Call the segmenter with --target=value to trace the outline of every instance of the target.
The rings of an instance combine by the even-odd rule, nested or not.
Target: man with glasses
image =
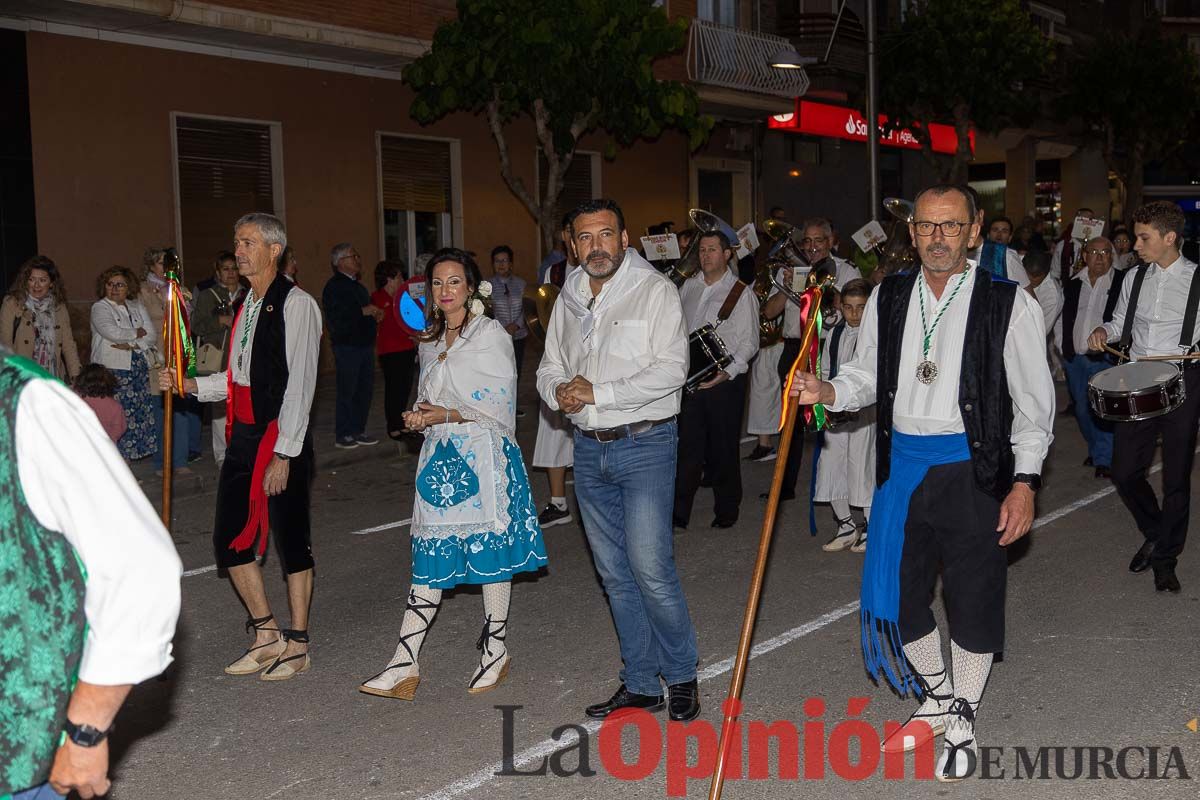
[[[362,261],[352,243],[344,242],[334,246],[331,251],[332,276],[326,284],[322,294],[322,304],[333,350],[336,372],[335,447],[346,449],[377,444],[378,440],[365,433],[373,391],[375,341],[378,323],[384,318],[386,312],[371,302],[370,291],[361,281]]]
[[[1084,245],[1083,256],[1086,268],[1073,276],[1064,287],[1062,354],[1069,392],[1079,427],[1088,447],[1088,455],[1083,466],[1095,466],[1095,478],[1110,478],[1113,449],[1113,431],[1111,423],[1101,420],[1092,412],[1087,394],[1088,382],[1091,376],[1112,366],[1112,358],[1101,352],[1090,352],[1088,338],[1093,330],[1111,321],[1120,293],[1124,272],[1112,268],[1115,255],[1114,246],[1106,237],[1096,237]]]
[[[910,750],[944,731],[946,745],[935,772],[940,781],[957,781],[971,774],[977,761],[974,721],[995,653],[1003,649],[1007,556],[1004,548],[1026,534],[1031,527],[1041,465],[1053,436],[1054,386],[1043,353],[1045,338],[1040,308],[1028,293],[969,262],[966,251],[979,230],[972,197],[959,186],[935,186],[918,194],[910,230],[921,260],[921,269],[885,278],[867,302],[854,360],[840,367],[832,382],[799,372],[793,389],[802,404],[824,403],[831,411],[854,411],[876,404],[876,479],[861,597],[865,664],[876,679],[882,674],[901,692],[918,689],[923,702],[906,726],[883,741],[884,752]],[[940,563],[951,638],[952,676],[946,670],[936,621],[930,608]]]
[[[848,281],[862,278],[861,271],[851,263],[830,253],[836,242],[830,221],[823,218],[811,218],[802,223],[799,242],[806,262],[802,267],[780,269],[776,276],[776,281],[792,288],[794,280],[801,283],[811,270],[823,265],[829,267],[828,258],[835,275],[834,287],[837,291]],[[783,313],[783,349],[779,358],[777,372],[779,383],[770,388],[778,395],[800,350],[802,329],[799,306],[775,285],[763,305],[762,316],[770,320]],[[798,424],[794,430],[781,489],[780,500],[795,499],[795,491],[803,455],[804,426]],[[759,496],[766,499],[767,492]]]

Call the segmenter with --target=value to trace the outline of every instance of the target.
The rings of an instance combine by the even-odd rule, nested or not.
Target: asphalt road
[[[270,684],[221,672],[244,648],[243,611],[226,580],[210,569],[211,493],[177,501],[174,535],[187,571],[174,663],[165,676],[136,687],[114,733],[114,799],[322,798],[357,800],[392,798],[652,798],[707,795],[707,779],[683,779],[705,736],[719,727],[758,538],[771,464],[745,464],[742,521],[734,530],[710,530],[711,496],[701,489],[691,530],[676,535],[677,560],[699,638],[704,725],[665,735],[659,725],[646,729],[642,748],[631,729],[622,748],[595,727],[555,729],[586,724],[583,707],[612,693],[620,660],[608,609],[578,524],[548,529],[549,570],[514,585],[508,644],[515,660],[507,683],[483,696],[465,692],[478,657],[474,644],[483,620],[479,589],[449,592],[421,653],[422,681],[413,704],[360,695],[356,685],[386,665],[396,640],[410,573],[407,519],[411,514],[413,460],[394,456],[325,470],[316,479],[313,510],[317,581],[311,624],[313,669],[292,681]],[[1181,595],[1155,594],[1150,573],[1131,575],[1125,567],[1138,542],[1130,519],[1110,486],[1079,465],[1085,453],[1073,420],[1062,417],[1040,501],[1038,528],[1010,554],[1007,649],[994,669],[978,718],[977,738],[991,752],[990,777],[952,786],[914,777],[911,759],[901,780],[887,778],[882,766],[845,778],[866,753],[844,735],[865,728],[839,728],[854,697],[856,713],[877,735],[886,720],[904,720],[915,704],[868,680],[861,666],[856,605],[861,556],[819,550],[832,525],[827,508],[817,510],[822,536],[809,536],[805,502],[786,504],[779,520],[745,687],[743,721],[785,722],[804,732],[798,780],[779,777],[793,761],[775,745],[765,751],[770,777],[729,781],[724,798],[845,797],[1099,798],[1196,797],[1200,770],[1200,736],[1185,726],[1200,714],[1196,669],[1200,648],[1200,564],[1195,543],[1180,562]],[[496,775],[505,751],[505,713],[514,768],[533,773],[554,749],[567,747],[553,764],[562,775]],[[268,590],[276,610],[284,610],[284,587],[276,561],[267,557]],[[520,442],[531,453],[536,416],[521,420]],[[546,499],[545,479],[533,476],[539,507]],[[1158,779],[1121,777],[1150,771],[1151,747]],[[1082,776],[1072,779],[1077,751],[1082,756]]]

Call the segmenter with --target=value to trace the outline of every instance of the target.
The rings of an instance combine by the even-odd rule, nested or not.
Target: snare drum
[[[684,387],[687,392],[695,392],[699,385],[708,380],[718,371],[730,365],[733,360],[721,338],[712,324],[706,324],[689,335],[690,364],[688,377]]]
[[[1163,361],[1142,361],[1128,363],[1105,370],[1094,375],[1089,379],[1088,394],[1091,407],[1101,419],[1120,422],[1144,420],[1167,414],[1182,404],[1185,398],[1185,385],[1181,370],[1172,363]]]

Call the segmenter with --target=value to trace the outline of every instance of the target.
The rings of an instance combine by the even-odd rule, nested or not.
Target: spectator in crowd
[[[72,383],[74,391],[96,415],[105,431],[114,443],[118,441],[126,430],[126,422],[123,410],[115,397],[117,386],[116,379],[108,369],[99,364],[88,364],[83,367]]]
[[[1137,257],[1132,248],[1132,238],[1127,228],[1121,224],[1113,228],[1111,243],[1114,251],[1112,268],[1119,270],[1126,270],[1136,262]]]
[[[1073,274],[1082,261],[1082,241],[1073,238],[1074,220],[1079,217],[1094,218],[1094,210],[1082,206],[1073,216],[1063,218],[1063,230],[1053,248],[1051,263],[1051,273],[1060,283],[1065,283]]]
[[[141,285],[131,269],[121,266],[113,266],[103,271],[97,279],[96,288],[98,299],[91,308],[91,361],[102,365],[111,370],[117,382],[116,398],[124,410],[127,428],[117,444],[122,456],[129,460],[137,460],[157,453],[159,446],[155,416],[155,402],[150,390],[150,364],[155,361],[158,334],[143,303],[137,299]]]
[[[236,257],[231,251],[220,251],[214,262],[214,281],[212,285],[197,295],[195,309],[192,319],[192,332],[196,338],[198,348],[210,346],[220,350],[219,365],[206,364],[204,369],[198,369],[198,374],[205,375],[224,371],[228,365],[229,341],[234,320],[246,294],[246,289],[238,272]],[[211,435],[214,460],[219,470],[223,463],[226,449],[226,419],[224,403],[208,404],[212,412]]]
[[[513,250],[507,245],[499,245],[493,249],[491,256],[493,269],[492,284],[492,302],[494,318],[501,324],[513,339],[518,378],[522,369],[525,340],[528,334],[523,312],[523,295],[525,287],[525,280],[513,274]]]
[[[151,246],[144,251],[139,297],[149,316],[150,326],[160,339],[168,294],[164,268],[165,249]],[[176,472],[200,457],[200,421],[198,405],[189,399],[173,404],[175,435],[172,441],[172,458],[173,468]],[[150,381],[149,391],[157,396],[154,401],[157,442],[161,443],[163,436],[163,402],[156,381]],[[155,354],[156,362],[149,365],[152,370],[162,365],[162,356],[156,344]],[[191,308],[191,296],[185,291],[184,302]],[[160,453],[159,462],[161,467],[163,460]]]
[[[298,269],[298,262],[292,246],[288,245],[280,257],[280,272],[288,279],[298,285],[297,277]]]
[[[323,289],[322,302],[335,360],[336,384],[335,446],[347,450],[362,445],[375,445],[379,441],[365,433],[373,391],[376,326],[383,319],[384,311],[371,302],[370,291],[361,283],[362,261],[352,243],[344,242],[333,246],[331,253],[331,267],[333,274]]]
[[[109,793],[109,736],[115,716],[133,685],[157,675],[169,665],[180,603],[180,562],[169,534],[90,410],[65,387],[34,372],[27,363],[0,347],[0,554],[0,619],[5,623],[0,653],[0,797],[33,800],[70,796],[90,798]]]
[[[384,405],[387,433],[390,439],[400,441],[405,429],[403,414],[409,409],[408,400],[411,392],[417,351],[415,342],[399,318],[396,300],[406,276],[406,264],[399,259],[379,261],[374,276],[376,288],[370,301],[383,312],[376,340],[376,350],[384,379]]]
[[[1042,251],[1032,251],[1024,257],[1023,264],[1029,277],[1029,284],[1024,288],[1038,303],[1043,315],[1044,327],[1047,332],[1052,332],[1062,310],[1063,304],[1063,289],[1050,275],[1050,256]]]
[[[57,378],[73,379],[80,372],[80,361],[70,322],[64,288],[57,267],[52,260],[44,256],[34,256],[23,263],[8,293],[0,304],[0,342],[11,349],[18,355],[28,358]]]

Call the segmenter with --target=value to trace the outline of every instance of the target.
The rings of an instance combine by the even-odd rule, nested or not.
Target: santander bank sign
[[[808,101],[797,98],[794,113],[774,116],[768,119],[768,127],[772,129],[855,141],[866,142],[868,130],[867,121],[857,110],[851,108]],[[935,123],[930,126],[932,150],[939,153],[952,154],[957,150],[957,134],[953,126]],[[880,141],[881,145],[920,150],[920,144],[911,130],[906,128],[885,134],[883,128],[888,118],[880,114],[878,121],[880,128]],[[975,134],[973,130],[969,134],[970,150],[974,152]]]

